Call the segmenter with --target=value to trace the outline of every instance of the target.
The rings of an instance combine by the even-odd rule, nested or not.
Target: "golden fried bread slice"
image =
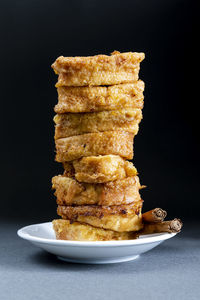
[[[98,241],[119,240],[125,240],[136,239],[138,236],[138,234],[134,232],[117,232],[94,227],[90,225],[86,224],[82,224],[78,222],[75,222],[71,224],[69,220],[57,219],[58,220],[53,220],[53,228],[55,232],[57,241],[58,240],[63,240],[84,241]]]
[[[133,139],[134,135],[132,133],[121,131],[107,131],[105,132],[93,133],[89,133],[81,135],[70,137],[58,139],[56,141],[56,161],[61,162],[71,161],[78,159],[82,157],[91,156],[104,155],[109,154],[118,155],[128,159],[133,159]]]
[[[54,122],[56,123],[55,130],[55,139],[63,138],[71,136],[80,135],[86,133],[98,132],[111,131],[124,131],[133,133],[135,136],[138,132],[138,125],[142,118],[142,113],[140,109],[123,109],[125,110],[113,111],[107,111],[91,113],[73,113],[59,114],[54,117]]]
[[[123,232],[138,231],[143,228],[141,212],[137,213],[139,214],[134,214],[126,216],[120,215],[112,215],[104,216],[101,218],[99,218],[91,216],[78,216],[77,221],[84,223],[89,224],[95,227],[107,229],[119,232]]]
[[[121,53],[115,50],[110,56],[104,55],[100,55],[85,57],[65,57],[61,56],[56,59],[56,61],[51,65],[56,74],[58,74],[58,81],[56,86],[87,86],[110,85],[132,82],[138,80],[139,67],[140,63],[144,58],[144,53],[130,52],[125,53]]]
[[[119,156],[113,155],[107,155],[103,156],[96,156],[84,157],[78,160],[63,163],[64,168],[65,170],[64,174],[69,177],[75,177],[79,182],[94,183],[103,183],[117,180],[137,175],[137,171],[132,162],[127,161]]]
[[[144,82],[140,80],[135,82],[127,84],[122,84],[110,86],[83,87],[58,87],[58,103],[54,109],[56,113],[60,113],[73,112],[71,113],[86,112],[104,111],[115,110],[119,110],[125,108],[137,108],[142,109],[144,96],[143,97],[144,86]]]
[[[132,203],[140,200],[139,190],[141,187],[138,176],[130,177],[112,182],[98,184],[80,183],[74,179],[60,175],[52,178],[52,188],[55,189],[55,195],[57,198],[57,204],[62,205],[93,205],[93,204],[106,206],[126,204]]]
[[[63,219],[67,219],[72,221],[76,221],[88,224],[95,227],[112,230],[119,232],[130,231],[137,231],[141,229],[143,225],[142,224],[142,216],[141,212],[142,206],[142,200],[129,204],[130,205],[108,206],[89,205],[85,206],[58,206],[57,212]]]

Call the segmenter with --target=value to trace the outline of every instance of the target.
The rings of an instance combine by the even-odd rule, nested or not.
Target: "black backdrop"
[[[134,162],[140,174],[141,183],[147,185],[147,189],[142,192],[145,210],[156,207],[167,208],[170,217],[180,216],[184,219],[198,217],[199,201],[198,189],[199,179],[199,137],[198,130],[199,112],[197,108],[197,87],[194,74],[198,56],[195,41],[198,37],[197,32],[197,8],[193,0],[149,0],[111,1],[81,0],[77,1],[51,0],[46,1],[36,0],[7,1],[1,0],[0,16],[1,48],[0,46],[1,90],[1,191],[0,211],[1,217],[13,220],[22,218],[36,222],[40,220],[47,221],[56,217],[56,204],[51,188],[51,177],[60,172],[61,168],[59,164],[54,162],[54,140],[53,107],[57,101],[57,94],[54,85],[57,79],[49,65],[59,56],[90,55],[102,53],[108,54],[114,50],[125,51],[144,51],[147,59],[141,64],[140,78],[146,82],[144,116],[139,133],[135,140],[135,153]]]

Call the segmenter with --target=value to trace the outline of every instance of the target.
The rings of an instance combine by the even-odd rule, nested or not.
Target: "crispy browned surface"
[[[57,212],[63,219],[67,219],[72,221],[76,221],[92,225],[92,226],[121,232],[128,231],[139,231],[142,227],[142,217],[141,212],[142,204],[142,200],[128,205],[114,206],[100,206],[96,205],[78,206],[58,206]]]
[[[59,114],[54,117],[54,122],[56,123],[55,130],[55,139],[63,138],[71,136],[81,135],[82,134],[95,132],[114,131],[124,131],[133,133],[135,136],[138,132],[138,125],[142,118],[142,113],[140,109],[123,109],[125,110],[113,111],[107,111],[91,113],[73,113]]]
[[[65,170],[64,174],[69,177],[75,177],[79,182],[94,183],[103,183],[137,175],[137,171],[131,162],[125,160],[119,156],[113,155],[106,155],[104,156],[96,156],[84,157],[78,160],[63,163],[64,168]]]
[[[112,154],[121,156],[128,159],[133,159],[133,134],[128,132],[120,131],[105,131],[107,132],[94,133],[90,133],[71,137],[59,139],[56,140],[56,148],[57,152],[56,157],[56,161],[61,162],[71,161],[78,159],[82,157]]]
[[[141,206],[143,201],[139,199],[139,201],[133,203],[122,205],[103,206],[101,205],[82,205],[74,206],[58,205],[58,214],[66,217],[66,219],[72,220],[76,220],[78,216],[94,216],[98,218],[102,219],[103,216],[112,215],[119,215],[126,216],[134,214],[139,214],[141,210],[139,210]]]
[[[59,175],[52,178],[52,186],[55,190],[55,195],[57,198],[57,203],[60,205],[91,205],[93,204],[106,206],[115,205],[128,204],[134,202],[141,200],[140,199],[139,189],[141,188],[138,176],[128,177],[121,180],[117,180],[113,182],[98,184],[79,183],[74,179],[67,177]]]
[[[110,56],[104,55],[100,55],[85,57],[67,57],[59,56],[56,60],[52,65],[52,67],[58,76],[58,81],[56,86],[80,86],[111,85],[136,81],[138,80],[139,66],[140,62],[144,59],[144,53],[131,52],[123,53],[116,51]]]
[[[144,82],[140,80],[135,82],[127,84],[122,84],[110,86],[82,87],[58,87],[58,103],[54,108],[56,113],[77,112],[90,112],[101,111],[118,110],[126,108],[137,108],[142,109],[144,96],[143,97],[144,86]]]
[[[73,178],[76,177],[75,174],[75,170],[73,164],[75,161],[80,161],[81,159],[77,160],[76,160],[69,162],[64,162],[63,165],[64,171],[63,175],[67,177]]]
[[[58,220],[53,220],[53,227],[56,235],[56,239],[61,240],[87,241],[97,241],[118,240],[127,240],[134,239],[138,237],[137,233],[131,232],[117,232],[94,227],[90,225],[86,224],[82,224],[78,222],[75,222],[71,224],[69,220],[57,219]]]

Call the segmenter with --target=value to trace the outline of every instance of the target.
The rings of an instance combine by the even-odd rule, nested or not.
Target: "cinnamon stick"
[[[151,223],[144,223],[144,227],[143,228],[140,232],[142,234],[147,234],[158,233],[165,232],[172,233],[176,233],[180,232],[183,225],[180,219],[173,219],[175,220],[159,222]]]
[[[143,222],[148,223],[160,222],[164,220],[167,215],[167,212],[166,211],[161,209],[162,208],[156,208],[154,209],[142,214]]]

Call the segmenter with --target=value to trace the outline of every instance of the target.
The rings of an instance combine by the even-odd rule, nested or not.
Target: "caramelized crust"
[[[115,111],[106,111],[94,113],[69,113],[56,115],[54,118],[54,122],[56,123],[55,130],[55,139],[63,138],[71,136],[80,135],[86,133],[98,132],[111,131],[123,131],[130,132],[136,135],[138,131],[138,125],[142,118],[142,113],[140,109],[125,109],[127,110]]]
[[[84,157],[78,160],[63,163],[64,168],[65,170],[64,174],[69,177],[75,177],[79,182],[94,183],[103,183],[117,180],[137,175],[137,171],[131,162],[125,160],[119,156],[113,155],[107,155],[103,156],[96,156]]]
[[[117,232],[94,227],[90,225],[86,224],[82,224],[78,222],[75,222],[71,224],[69,220],[57,219],[58,220],[53,220],[53,227],[56,235],[56,239],[59,240],[63,240],[84,241],[99,241],[126,240],[135,239],[138,237],[137,233],[131,232]]]
[[[61,162],[71,161],[78,159],[82,157],[112,154],[121,156],[128,159],[133,159],[133,139],[134,135],[132,133],[121,131],[107,131],[102,133],[90,133],[71,137],[59,139],[56,140],[56,148],[57,152],[56,157],[56,161]]]
[[[113,182],[98,184],[79,183],[74,179],[59,175],[52,178],[52,186],[55,191],[55,195],[57,198],[57,204],[62,205],[93,205],[93,204],[106,206],[127,204],[139,201],[140,197],[139,190],[141,187],[138,176],[128,177],[122,180],[117,180]]]
[[[58,206],[57,212],[63,219],[67,219],[72,221],[76,221],[92,225],[92,226],[101,228],[108,229],[120,232],[129,231],[139,231],[142,227],[142,217],[141,212],[142,204],[142,200],[128,205],[112,206],[100,206],[96,205],[80,206]]]
[[[137,108],[142,109],[144,96],[143,97],[144,86],[144,82],[140,80],[135,82],[127,84],[122,84],[110,86],[83,87],[58,87],[58,103],[54,109],[56,113],[60,113],[73,112],[71,113],[86,112],[105,111],[114,110],[118,110],[126,108]]]
[[[72,220],[75,221],[78,217],[79,216],[93,216],[102,219],[102,217],[112,215],[116,215],[129,216],[133,214],[137,214],[137,216],[140,212],[140,209],[143,201],[139,199],[139,201],[133,203],[122,205],[103,206],[101,205],[88,205],[68,206],[58,205],[58,215],[60,215],[66,219]]]
[[[123,53],[116,51],[109,56],[105,55],[100,55],[85,57],[65,57],[61,56],[56,59],[56,61],[51,65],[58,77],[58,81],[56,85],[57,87],[62,86],[86,86],[111,85],[136,81],[138,80],[139,66],[140,62],[144,59],[144,53],[131,52]]]

